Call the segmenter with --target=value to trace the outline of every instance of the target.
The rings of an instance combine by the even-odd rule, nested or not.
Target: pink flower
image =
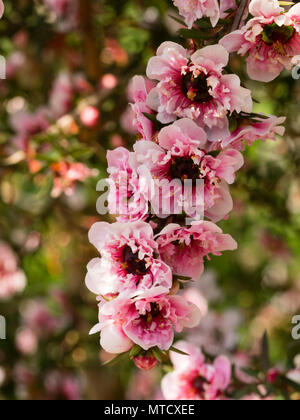
[[[295,61],[295,57],[300,55],[300,27],[299,23],[300,19],[300,4],[294,5],[286,14],[284,8],[280,6],[278,0],[252,0],[249,7],[250,12],[254,17],[240,30],[235,31],[230,34],[225,36],[220,42],[229,52],[237,51],[239,55],[245,56],[248,53],[247,64],[248,75],[251,79],[265,82],[269,82],[275,79],[285,67],[289,71],[296,63],[300,63],[299,58]]]
[[[107,152],[108,169],[109,177],[107,181],[110,187],[108,197],[108,205],[110,213],[120,216],[116,219],[121,222],[144,220],[148,215],[148,202],[151,197],[151,176],[145,168],[140,166],[134,169],[130,161],[131,155],[127,149],[120,147],[112,151]]]
[[[221,251],[237,249],[237,244],[230,235],[225,235],[218,226],[210,222],[204,221],[193,222],[191,227],[182,227],[176,224],[170,224],[163,229],[157,237],[157,241],[161,257],[172,269],[174,274],[185,276],[198,280],[204,271],[204,257],[209,258],[209,254],[216,255],[221,255]]]
[[[199,323],[201,316],[200,312],[196,306],[179,296],[171,296],[167,295],[168,289],[161,287],[154,287],[153,289],[138,293],[134,297],[130,298],[128,294],[122,294],[117,298],[109,302],[100,301],[99,308],[99,323],[92,329],[91,333],[95,333],[101,331],[101,346],[108,352],[116,354],[128,351],[134,344],[138,344],[145,351],[157,346],[160,350],[168,350],[172,345],[174,338],[174,330],[181,333],[184,327],[191,328]]]
[[[159,81],[158,85],[149,92],[147,103],[150,107],[158,112],[157,119],[163,123],[170,123],[176,119],[186,117],[196,120],[199,125],[208,127],[212,131],[211,136],[217,130],[228,134],[228,127],[227,114],[236,111],[252,112],[252,102],[250,90],[241,87],[239,77],[233,74],[223,75],[223,69],[228,65],[229,55],[225,49],[219,45],[208,46],[195,52],[192,56],[181,46],[172,42],[164,42],[157,51],[157,55],[149,60],[147,71],[148,77]]]
[[[174,366],[174,371],[166,375],[162,381],[162,390],[164,397],[168,400],[220,400],[225,399],[224,392],[230,383],[231,377],[231,365],[229,360],[224,356],[219,356],[212,365],[206,363],[203,355],[198,348],[186,342],[175,343],[175,347],[188,354],[186,356],[171,352],[170,356]]]
[[[196,210],[204,207],[205,215],[214,221],[222,220],[232,209],[233,204],[227,184],[232,184],[235,179],[235,172],[243,166],[243,158],[240,153],[232,149],[221,152],[216,158],[205,151],[206,143],[206,135],[203,129],[190,119],[181,119],[162,129],[158,135],[158,143],[143,141],[139,141],[134,145],[136,163],[146,166],[149,170],[153,178],[162,185],[166,181],[170,182],[176,180],[172,184],[174,190],[171,195],[163,195],[162,200],[167,204],[163,206],[162,213],[166,214],[166,207],[171,199],[173,200],[172,208],[175,212],[184,207],[184,211],[193,218]],[[157,203],[161,201],[158,194],[154,194],[152,201],[157,215],[161,209]],[[182,183],[187,180],[192,180],[192,185],[184,185],[185,191],[184,198],[182,194]],[[196,185],[198,180],[203,182]]]
[[[220,17],[220,10],[218,0],[173,0],[174,4],[179,10],[180,15],[183,16],[188,27],[191,28],[196,20],[200,19],[203,17],[209,17],[211,22],[212,26],[215,27]]]
[[[54,183],[51,194],[52,197],[55,198],[59,197],[63,192],[68,196],[73,194],[77,182],[81,182],[85,181],[89,177],[97,176],[98,170],[92,170],[82,163],[79,162],[75,163],[61,162],[57,162],[59,163],[52,164],[51,168],[54,173]]]
[[[153,112],[146,103],[148,94],[155,85],[156,84],[141,76],[135,76],[129,85],[128,90],[128,94],[130,101],[132,101],[131,107],[134,114],[133,125],[138,133],[139,133],[144,140],[151,140],[154,133],[154,126],[152,122],[143,114],[145,113],[152,114]]]
[[[125,291],[134,292],[160,286],[162,286],[168,289],[172,288],[172,274],[171,270],[162,260],[158,258],[158,246],[153,237],[153,232],[151,226],[144,222],[124,223],[119,223],[109,224],[104,222],[100,222],[93,225],[89,233],[90,242],[96,247],[102,257],[94,259],[88,264],[88,273],[86,279],[87,286],[94,294],[101,295],[116,294]]]
[[[26,283],[26,278],[23,272],[19,269],[18,264],[17,257],[8,245],[0,242],[0,300],[6,300],[12,297],[14,294],[22,292],[24,290]]]
[[[100,113],[98,109],[92,106],[87,106],[80,114],[80,119],[81,121],[86,127],[93,128],[98,125],[100,118]]]

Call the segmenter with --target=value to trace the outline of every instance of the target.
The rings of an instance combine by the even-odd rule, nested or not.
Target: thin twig
[[[239,29],[241,21],[243,17],[246,7],[248,7],[248,0],[241,0],[240,6],[239,7],[236,13],[234,21],[232,28],[232,31]]]

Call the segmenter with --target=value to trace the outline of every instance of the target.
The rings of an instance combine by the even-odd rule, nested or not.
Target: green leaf
[[[262,367],[264,371],[268,371],[269,370],[271,365],[270,361],[269,350],[269,343],[268,336],[267,332],[265,332],[262,339],[261,348],[261,361]]]
[[[191,356],[189,354],[182,351],[172,346],[170,349],[170,351],[172,351],[181,355],[187,356]]]

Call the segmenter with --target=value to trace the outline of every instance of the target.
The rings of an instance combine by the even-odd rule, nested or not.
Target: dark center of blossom
[[[266,25],[264,28],[262,35],[262,39],[266,44],[271,45],[278,42],[282,44],[285,44],[291,39],[294,34],[295,30],[292,26],[279,26],[275,23],[271,23],[273,24]]]
[[[155,303],[157,302],[153,302],[149,305],[151,306],[151,310],[144,315],[143,317],[144,319],[147,324],[151,324],[153,319],[158,317],[161,313],[161,310],[159,304]]]
[[[207,81],[207,77],[204,73],[200,73],[197,77],[190,70],[184,75],[182,77],[182,88],[187,98],[194,102],[203,103],[210,101],[212,97],[209,92],[209,87]]]
[[[142,275],[146,274],[148,270],[146,266],[146,262],[144,260],[140,260],[138,256],[138,252],[134,253],[132,251],[131,247],[127,246],[126,246],[123,251],[123,264],[122,264],[124,268],[129,274]]]
[[[187,157],[177,157],[172,159],[170,170],[172,179],[179,179],[182,181],[187,180],[187,179],[195,181],[195,180],[199,179],[200,175],[199,165],[195,164],[192,158]]]
[[[199,394],[203,394],[205,392],[205,388],[204,385],[208,383],[206,379],[206,378],[199,376],[194,379],[192,385],[193,389]]]

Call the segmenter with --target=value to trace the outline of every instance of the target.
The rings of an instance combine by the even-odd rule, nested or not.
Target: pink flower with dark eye
[[[130,161],[132,154],[122,146],[112,151],[108,151],[107,156],[109,177],[107,181],[109,185],[108,202],[108,207],[111,214],[118,215],[117,220],[121,222],[145,220],[148,216],[148,202],[151,197],[151,176],[146,167],[138,166],[135,169]]]
[[[144,114],[152,114],[153,112],[146,103],[148,94],[153,87],[154,89],[155,83],[141,76],[135,76],[131,81],[128,88],[128,95],[131,102],[131,106],[134,115],[133,124],[136,130],[140,135],[142,139],[147,140],[151,140],[154,133],[154,124]]]
[[[117,294],[124,291],[129,291],[133,293],[137,291],[148,289],[159,286],[162,286],[169,290],[172,286],[172,274],[171,270],[158,256],[158,246],[153,237],[153,231],[150,225],[144,222],[120,223],[109,224],[102,222],[94,224],[91,229],[89,235],[90,242],[95,246],[101,255],[101,259],[97,258],[91,261],[88,266],[88,273],[86,279],[87,287],[95,294],[100,295]]]
[[[18,264],[17,257],[8,245],[0,242],[0,300],[6,300],[10,298],[14,295],[23,291],[25,287],[26,283],[26,278],[23,272],[19,269]]]
[[[196,20],[206,17],[210,18],[211,23],[214,28],[219,21],[220,15],[220,10],[218,0],[173,0],[174,4],[179,10],[180,15],[183,16],[188,27],[191,28]]]
[[[251,79],[263,82],[269,82],[273,80],[285,69],[289,70],[300,62],[300,4],[294,5],[287,13],[277,0],[252,0],[249,7],[249,11],[254,17],[241,29],[233,32],[225,36],[220,42],[229,52],[238,52],[239,55],[244,56],[248,53],[247,64],[248,75]]]
[[[204,259],[206,256],[209,260],[209,254],[216,255],[221,255],[221,252],[227,250],[233,250],[237,249],[237,244],[230,235],[223,234],[222,230],[218,226],[211,222],[203,221],[198,222],[193,222],[191,227],[182,227],[176,224],[170,224],[163,229],[157,237],[157,241],[161,257],[172,269],[174,274],[191,277],[197,281],[204,271]]]
[[[174,371],[166,375],[162,381],[162,391],[165,399],[170,400],[222,400],[226,399],[224,392],[230,383],[231,377],[231,365],[229,360],[224,356],[219,356],[212,365],[205,362],[205,358],[198,348],[186,342],[178,342],[174,347],[188,354],[182,355],[172,352],[170,354],[171,360],[174,366]]]
[[[236,111],[252,112],[252,100],[250,90],[241,87],[239,77],[233,74],[223,74],[223,70],[228,65],[229,53],[221,45],[212,45],[199,50],[190,56],[189,52],[181,46],[172,42],[165,42],[157,49],[157,55],[149,60],[147,71],[147,77],[160,81],[156,87],[149,92],[147,103],[151,108],[158,112],[157,119],[163,123],[169,123],[178,118],[186,117],[197,121],[199,125],[208,127],[210,136],[214,135],[216,131],[223,132],[224,137],[228,132],[227,114]]]
[[[206,135],[203,129],[190,119],[181,119],[162,129],[158,135],[158,143],[143,141],[139,141],[134,145],[136,163],[147,167],[156,183],[162,185],[166,181],[173,184],[169,194],[155,194],[151,201],[156,213],[167,214],[170,200],[172,200],[171,213],[177,212],[181,207],[191,218],[200,213],[199,209],[204,210],[204,214],[212,220],[217,221],[225,217],[232,209],[233,204],[228,188],[228,184],[232,184],[235,179],[235,172],[243,166],[243,158],[241,154],[233,149],[229,149],[220,153],[216,158],[206,152]],[[184,186],[184,196],[182,195]],[[185,181],[189,181],[188,185]]]
[[[191,328],[199,324],[201,314],[197,307],[180,296],[171,296],[167,294],[169,290],[162,287],[158,287],[138,293],[132,299],[128,294],[124,293],[117,298],[109,302],[101,300],[99,306],[99,323],[92,329],[91,333],[95,333],[101,331],[101,345],[108,352],[116,354],[127,351],[135,344],[139,345],[145,351],[157,346],[160,350],[168,350],[172,345],[174,338],[174,330],[181,333],[184,327]]]

